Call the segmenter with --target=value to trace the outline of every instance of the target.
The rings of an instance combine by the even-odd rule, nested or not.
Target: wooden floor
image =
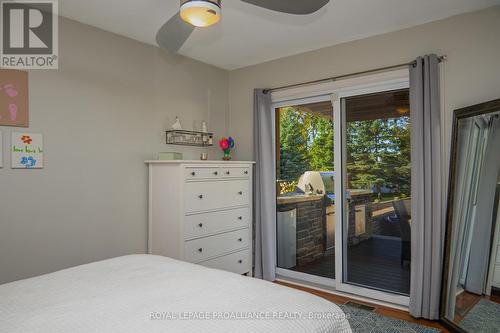
[[[365,304],[376,308],[375,312],[381,315],[414,323],[421,325],[426,326],[437,328],[441,330],[442,332],[449,333],[449,331],[437,322],[428,320],[418,319],[413,318],[408,312],[403,311],[389,308],[369,303],[351,299],[346,297],[341,296],[296,285],[283,282],[276,282],[276,283],[296,289],[308,292],[338,304],[344,304],[349,301],[353,301],[357,303]]]
[[[351,283],[361,285],[380,290],[398,293],[404,295],[409,295],[410,287],[410,266],[408,263],[402,264],[401,259],[401,241],[398,239],[380,238],[373,238],[348,247],[347,279]],[[335,255],[334,251],[330,250],[325,253],[323,257],[305,265],[293,267],[293,270],[327,278],[335,279]]]
[[[468,291],[464,291],[456,297],[455,310],[455,315],[454,322],[459,323],[467,314],[481,299],[485,299],[490,301],[495,302],[500,304],[500,292],[496,291],[493,291],[491,296],[481,296],[467,292]]]

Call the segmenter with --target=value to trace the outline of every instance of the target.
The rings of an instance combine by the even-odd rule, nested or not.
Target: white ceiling
[[[183,55],[226,69],[234,69],[349,41],[393,31],[500,4],[500,0],[331,0],[329,4],[317,13],[307,16],[296,16],[273,12],[244,3],[238,0],[223,0],[223,15],[221,23],[213,27],[196,30],[180,51]],[[179,10],[179,0],[60,0],[60,14],[71,19],[144,42],[155,45],[155,36],[158,29]]]

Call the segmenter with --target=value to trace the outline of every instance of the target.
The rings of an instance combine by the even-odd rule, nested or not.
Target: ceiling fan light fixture
[[[194,26],[199,27],[208,27],[214,25],[220,21],[221,13],[221,0],[181,0],[180,17],[186,22]]]

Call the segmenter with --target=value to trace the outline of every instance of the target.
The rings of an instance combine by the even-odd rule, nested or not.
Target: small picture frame
[[[15,132],[12,133],[11,150],[11,165],[12,169],[40,169],[44,167],[44,157],[43,138],[42,134],[36,133],[19,133]]]

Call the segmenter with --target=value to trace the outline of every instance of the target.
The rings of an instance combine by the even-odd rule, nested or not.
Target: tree
[[[364,121],[356,121],[348,123],[347,136],[348,157],[347,166],[348,172],[350,176],[352,187],[357,188],[375,188],[376,192],[380,192],[382,186],[392,188],[398,193],[409,195],[410,191],[411,168],[410,159],[410,122],[408,117],[399,117],[401,118],[380,119]]]
[[[410,121],[409,117],[393,118],[347,122],[347,170],[352,188],[363,189],[373,189],[380,194],[382,187],[392,188],[398,194],[410,195],[411,166],[410,159]],[[334,157],[333,148],[334,142],[333,121],[319,114],[301,111],[300,108],[289,107],[280,110],[280,179],[289,182],[296,182],[305,171],[332,171],[334,167]]]
[[[312,142],[309,151],[309,156],[311,169],[317,171],[333,171],[334,167],[334,156],[333,151],[334,147],[333,128],[333,122],[329,119],[313,115],[311,123],[311,131]]]
[[[305,115],[294,108],[285,108],[280,110],[280,176],[281,180],[292,181],[298,180],[301,175],[310,168],[308,156],[308,148],[307,146],[308,132],[305,126]]]

